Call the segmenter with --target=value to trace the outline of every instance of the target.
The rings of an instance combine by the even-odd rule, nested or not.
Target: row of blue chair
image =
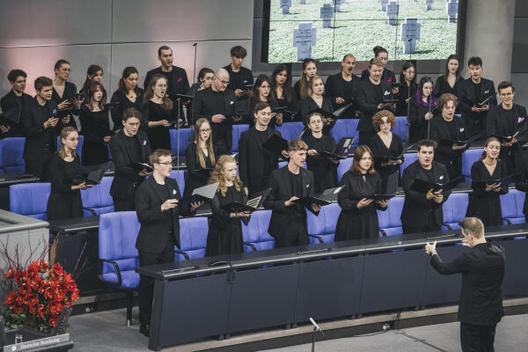
[[[9,188],[9,195],[10,211],[19,214],[43,220],[47,220],[47,203],[51,189],[50,183],[26,183],[24,184],[11,185]],[[105,176],[99,184],[81,191],[81,197],[85,216],[98,215],[115,211],[114,210],[113,200],[110,194],[110,188],[113,180],[113,176]],[[183,170],[172,170],[171,177],[177,180],[180,191],[183,195],[185,183]]]
[[[0,173],[23,173],[25,170],[25,164],[23,156],[25,137],[11,137],[0,140]],[[174,154],[183,156],[189,143],[193,139],[192,128],[181,128],[179,129],[170,129],[171,148]],[[355,119],[339,119],[334,127],[331,131],[331,135],[338,141],[345,137],[356,137],[356,144],[358,140],[357,124],[359,120]],[[304,127],[301,122],[288,122],[276,127],[285,139],[291,140],[299,137]],[[408,139],[408,125],[406,116],[399,116],[395,125],[394,132],[400,136],[405,143]],[[232,138],[232,152],[237,152],[240,135],[249,128],[249,124],[233,125]],[[84,138],[80,135],[77,152],[81,157]],[[57,145],[60,145],[60,141],[57,137]]]

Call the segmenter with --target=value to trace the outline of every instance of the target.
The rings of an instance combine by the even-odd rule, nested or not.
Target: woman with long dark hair
[[[283,111],[284,120],[291,121],[293,117],[294,107],[296,102],[293,100],[295,99],[288,72],[286,65],[279,65],[275,67],[275,68],[271,76],[271,82],[272,92],[276,100],[279,107],[284,107],[287,111]]]
[[[130,108],[134,108],[139,111],[141,111],[143,102],[143,89],[138,86],[139,74],[138,70],[132,66],[128,66],[123,70],[122,75],[119,81],[118,89],[112,94],[111,101],[112,106],[111,113],[112,120],[114,124],[114,130],[122,129],[122,122],[123,112]]]
[[[250,216],[250,212],[231,212],[222,207],[235,202],[245,203],[247,199],[242,183],[237,175],[237,167],[235,159],[229,155],[223,155],[219,158],[211,177],[211,183],[218,182],[219,184],[217,193],[211,204],[213,214],[209,228],[206,249],[206,256],[227,255],[241,253],[243,250],[242,245],[243,241],[242,236],[241,219],[246,219]]]
[[[338,202],[342,210],[339,216],[336,227],[335,241],[341,241],[372,238],[379,238],[379,224],[376,210],[385,210],[387,207],[387,200],[375,200],[369,197],[382,192],[381,178],[374,168],[373,154],[369,147],[361,145],[355,149],[353,162],[350,170],[345,173],[340,183],[344,188],[338,193]]]
[[[247,118],[248,123],[253,124],[253,112],[257,103],[260,102],[267,102],[272,110],[272,115],[271,126],[277,125],[281,125],[283,121],[283,114],[280,112],[273,111],[279,106],[277,101],[274,96],[272,89],[271,81],[268,76],[262,74],[257,77],[255,84],[253,88],[253,93],[250,99],[250,104],[249,115]]]
[[[48,169],[48,173],[51,184],[51,192],[48,200],[47,207],[48,220],[55,220],[82,217],[83,215],[81,195],[80,190],[89,187],[85,182],[73,183],[76,177],[84,175],[85,171],[81,165],[76,150],[79,140],[79,136],[75,128],[70,126],[62,129],[60,137],[61,145],[59,151],[52,156],[49,162]]]
[[[174,120],[173,103],[167,94],[167,78],[160,74],[156,74],[152,78],[144,95],[143,113],[147,128],[147,132],[150,142],[152,150],[161,149],[171,150],[171,145],[169,128]]]
[[[299,102],[304,99],[305,99],[310,95],[308,91],[310,86],[309,82],[311,78],[317,75],[317,61],[311,58],[303,59],[302,67],[302,71],[300,79],[295,83],[294,87],[295,101]]]
[[[87,94],[88,92],[89,87],[90,83],[94,81],[97,82],[102,83],[104,72],[102,67],[98,65],[94,64],[93,64],[88,67],[85,80],[82,87],[80,91],[80,93]]]
[[[446,62],[445,71],[444,75],[439,76],[436,82],[434,90],[433,95],[438,98],[443,94],[448,93],[458,96],[458,84],[462,79],[460,75],[461,68],[460,65],[460,60],[458,56],[453,54],[447,58]]]
[[[396,116],[408,116],[411,102],[409,101],[415,96],[417,88],[416,81],[416,70],[414,64],[411,62],[405,62],[402,67],[399,78],[399,92],[398,96],[399,100],[396,107]]]
[[[109,152],[107,144],[110,142],[113,134],[110,129],[108,112],[104,107],[107,97],[105,89],[101,83],[94,81],[88,86],[86,102],[81,110],[80,117],[81,124],[83,128],[84,142],[82,150],[82,165],[95,165],[102,164],[109,161]]]
[[[411,101],[408,119],[410,124],[409,133],[409,143],[415,143],[422,139],[429,139],[430,129],[430,122],[437,111],[437,99],[432,95],[433,87],[433,83],[430,77],[423,77],[420,81],[419,85],[414,98]]]
[[[502,225],[502,212],[501,208],[500,195],[508,193],[508,184],[496,181],[508,176],[506,164],[498,158],[500,153],[501,146],[500,142],[497,138],[491,137],[485,141],[483,154],[481,160],[476,161],[472,166],[471,170],[472,186],[473,191],[469,197],[469,202],[466,216],[471,217],[477,217],[482,220],[485,226]]]

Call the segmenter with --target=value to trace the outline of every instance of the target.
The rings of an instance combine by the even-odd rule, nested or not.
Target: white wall
[[[0,24],[0,96],[10,89],[6,76],[10,69],[20,68],[26,71],[29,77],[27,92],[33,93],[33,80],[41,74],[53,78],[53,66],[56,60],[63,58],[72,63],[72,80],[79,87],[84,81],[87,67],[91,64],[98,64],[104,68],[104,84],[110,94],[116,87],[123,68],[130,65],[139,68],[141,84],[147,70],[159,65],[157,58],[157,48],[162,45],[168,45],[174,49],[175,65],[186,68],[190,81],[193,73],[193,43],[198,42],[197,71],[205,65],[214,69],[229,63],[229,49],[235,45],[242,45],[248,50],[247,65],[251,66],[253,20],[253,1],[246,0],[90,0],[0,0],[0,13],[2,17]]]

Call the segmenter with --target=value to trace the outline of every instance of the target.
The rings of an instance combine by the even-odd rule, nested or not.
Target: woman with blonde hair
[[[383,193],[381,178],[374,168],[373,154],[369,147],[361,145],[355,149],[353,162],[351,168],[343,176],[341,183],[344,188],[338,193],[338,202],[342,210],[337,221],[336,230],[335,241],[341,241],[372,238],[377,238],[379,235],[379,225],[376,210],[386,210],[387,206],[387,200],[373,200],[372,195]]]
[[[185,178],[185,184],[184,199],[188,199],[191,197],[193,190],[199,187],[205,186],[208,182],[212,170],[216,163],[216,151],[214,147],[211,126],[209,122],[206,118],[201,118],[196,121],[194,131],[194,139],[188,146],[186,150],[186,156],[187,172]]]
[[[58,152],[51,157],[48,167],[48,174],[51,185],[51,191],[47,205],[48,220],[53,220],[74,218],[83,216],[82,204],[80,190],[89,187],[85,182],[76,182],[75,178],[86,174],[86,170],[81,166],[78,155],[76,153],[79,137],[77,130],[73,127],[69,126],[64,128],[61,132],[60,138],[61,146]]]
[[[237,167],[235,159],[228,155],[222,155],[218,160],[212,174],[210,181],[214,183],[218,181],[219,185],[217,193],[211,204],[212,212],[212,216],[209,228],[206,250],[206,256],[226,255],[242,253],[243,249],[242,229],[240,219],[246,220],[250,217],[250,212],[231,212],[225,209],[226,206],[234,202],[245,203],[247,199],[243,186],[237,175]]]

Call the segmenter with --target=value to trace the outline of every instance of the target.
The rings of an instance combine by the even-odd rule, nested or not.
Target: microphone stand
[[[430,137],[430,125],[431,117],[429,120],[428,118],[427,135],[427,139],[431,138]],[[428,98],[428,113],[431,113],[431,94]]]
[[[323,337],[324,335],[323,330],[322,330],[312,317],[310,317],[309,320],[312,325],[313,325],[312,340],[311,348],[311,352],[315,352],[315,348],[316,338],[317,332],[320,332]]]
[[[194,48],[194,53],[193,70],[193,77],[192,81],[193,83],[196,82],[196,74],[197,56],[197,47],[198,43],[196,42],[192,45]]]
[[[179,172],[180,166],[180,129],[181,109],[181,97],[177,97],[177,103],[178,115],[176,124],[177,138],[177,147],[176,149],[177,153],[176,158],[177,162],[177,166],[176,168]]]

